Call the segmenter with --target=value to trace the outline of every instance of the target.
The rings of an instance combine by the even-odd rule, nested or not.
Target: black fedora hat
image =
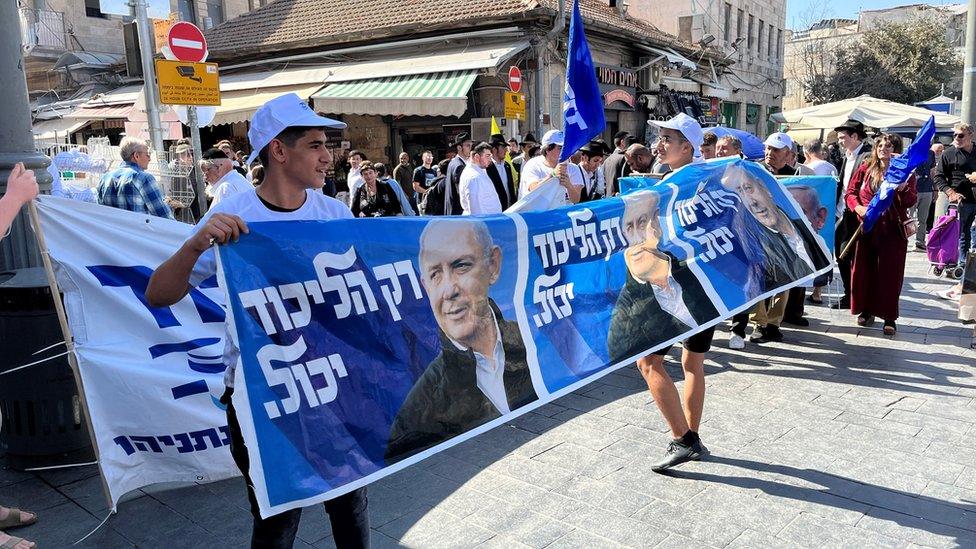
[[[835,128],[834,131],[845,131],[857,134],[862,138],[868,137],[864,126],[862,122],[852,119],[848,119],[845,123]]]
[[[503,134],[492,134],[489,139],[488,144],[492,147],[505,146],[509,145]]]
[[[520,144],[521,146],[525,146],[529,144],[538,144],[538,141],[531,132],[528,132]]]
[[[580,153],[584,153],[590,156],[605,156],[608,152],[608,147],[603,140],[592,140],[579,149]]]
[[[465,142],[472,141],[470,135],[466,132],[461,132],[455,136],[454,141],[450,144],[453,146],[457,146],[461,145]]]

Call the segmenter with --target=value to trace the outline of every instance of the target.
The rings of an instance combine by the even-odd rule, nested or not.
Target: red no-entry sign
[[[513,65],[509,68],[508,83],[511,91],[516,93],[520,92],[522,85],[522,74],[519,68]]]
[[[170,29],[168,35],[168,44],[170,49],[176,58],[176,60],[190,62],[201,62],[206,58],[207,48],[206,41],[203,34],[198,27],[190,23],[184,22],[177,22]]]

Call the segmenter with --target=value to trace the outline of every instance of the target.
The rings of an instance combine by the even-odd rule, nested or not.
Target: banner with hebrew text
[[[227,291],[230,335],[241,350],[233,398],[250,458],[252,477],[263,516],[331,498],[366,484],[500,424],[722,320],[764,298],[810,280],[832,268],[827,250],[792,195],[759,165],[737,159],[688,165],[663,180],[631,180],[639,189],[624,196],[551,210],[479,217],[393,218],[254,223],[238,242],[219,248],[220,284]]]

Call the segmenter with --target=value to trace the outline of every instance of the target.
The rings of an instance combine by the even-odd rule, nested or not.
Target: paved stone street
[[[370,486],[374,547],[521,547],[679,547],[878,546],[976,547],[976,351],[970,349],[972,328],[955,320],[954,305],[933,296],[950,283],[927,275],[924,254],[911,253],[897,337],[883,338],[879,327],[858,329],[849,313],[809,306],[810,329],[787,329],[785,343],[749,345],[740,353],[726,349],[727,334],[718,334],[707,364],[708,391],[702,437],[714,454],[707,462],[688,464],[668,477],[652,473],[648,465],[662,455],[669,435],[635,368],[625,368],[513,422]],[[251,524],[241,479],[207,485],[155,488],[133,493],[103,528],[81,545],[92,547],[235,547],[247,544]],[[0,470],[0,501],[40,513],[38,525],[10,532],[38,541],[41,547],[65,547],[93,529],[108,513],[94,467],[37,474]],[[319,506],[305,511],[297,547],[331,547],[328,520]],[[672,360],[673,373],[680,377],[680,367]]]

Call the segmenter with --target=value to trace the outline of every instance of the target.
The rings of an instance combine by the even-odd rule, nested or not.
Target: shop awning
[[[317,111],[340,114],[440,116],[462,116],[467,109],[467,95],[478,74],[476,70],[442,72],[360,80],[332,84],[313,95],[314,107]]]
[[[689,79],[664,76],[661,83],[674,91],[692,93],[701,93],[701,86],[699,83]]]
[[[658,48],[640,45],[638,45],[639,48],[659,56],[663,56],[671,64],[687,68],[693,70],[697,70],[697,64],[670,48]]]
[[[303,99],[307,99],[316,91],[321,88],[321,83],[301,86],[286,86],[256,90],[252,89],[230,91],[221,93],[221,105],[216,107],[216,114],[210,125],[230,124],[249,121],[258,108],[270,100],[287,93],[295,93]]]
[[[66,116],[64,118],[92,120],[127,119],[133,107],[132,103],[127,104],[103,106],[82,106]]]
[[[69,118],[54,119],[38,121],[33,124],[32,131],[35,139],[40,140],[52,140],[56,139],[66,142],[71,134],[90,123],[90,121],[85,119]]]

